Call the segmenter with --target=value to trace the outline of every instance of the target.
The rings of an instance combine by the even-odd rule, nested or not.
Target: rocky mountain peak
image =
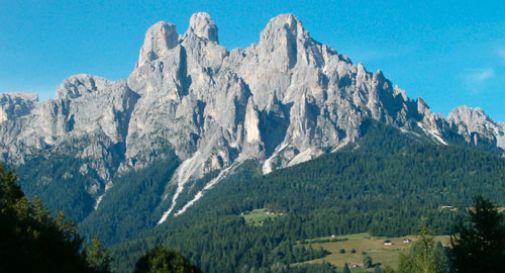
[[[480,108],[473,108],[466,106],[460,106],[449,113],[448,118],[451,122],[456,123],[460,123],[462,122],[468,124],[472,123],[475,124],[481,124],[489,122],[494,123],[484,111]]]
[[[417,111],[420,113],[427,113],[425,112],[430,111],[430,107],[428,105],[424,100],[422,97],[418,97],[417,100]]]
[[[33,93],[28,93],[10,92],[6,92],[4,93],[0,93],[0,105],[4,105],[9,101],[26,101],[37,102],[38,100],[38,95]]]
[[[70,77],[65,80],[58,86],[56,98],[59,99],[74,99],[89,93],[97,92],[99,90],[106,90],[109,84],[107,80],[101,77],[91,75],[87,74],[78,74]]]
[[[296,55],[299,46],[305,47],[306,40],[310,40],[310,35],[305,31],[301,22],[297,17],[291,14],[282,14],[271,19],[261,33],[259,45],[267,50],[273,52],[281,50],[286,51],[292,55]],[[292,58],[297,56],[288,56]]]
[[[164,211],[160,223],[172,215],[183,213],[226,175],[246,160],[260,160],[264,174],[313,159],[328,151],[335,151],[362,138],[362,128],[370,119],[397,128],[403,132],[444,145],[450,145],[454,135],[472,144],[484,144],[505,150],[505,128],[493,122],[479,109],[460,108],[451,113],[448,120],[433,113],[422,99],[411,100],[403,89],[394,86],[381,71],[369,73],[362,64],[355,64],[329,47],[312,39],[298,18],[291,14],[280,15],[270,20],[262,32],[259,42],[247,48],[228,51],[218,44],[218,29],[208,13],[196,13],[191,17],[188,31],[180,38],[173,23],[158,22],[147,30],[137,64],[127,81],[111,81],[95,76],[83,74],[70,77],[58,87],[56,99],[40,103],[22,95],[0,95],[0,155],[5,155],[5,160],[20,165],[26,155],[57,150],[75,156],[71,151],[78,151],[77,157],[90,163],[78,167],[84,175],[96,173],[96,181],[86,187],[98,204],[106,190],[110,189],[114,176],[147,167],[166,157],[176,156],[179,164],[167,182],[175,189],[175,193],[166,192],[158,208]],[[198,180],[213,172],[218,174],[193,196],[193,187]]]
[[[208,13],[203,12],[199,12],[192,15],[190,19],[189,26],[186,35],[190,35],[193,34],[200,38],[205,39],[212,42],[218,43],[218,29],[214,22]]]
[[[0,96],[0,123],[5,121],[11,119],[28,114],[34,106],[38,101],[38,97],[36,94],[24,93],[2,93]]]
[[[505,127],[495,122],[480,108],[473,108],[466,106],[462,106],[453,110],[448,116],[448,120],[451,125],[458,133],[464,137],[466,141],[475,145],[483,144],[488,145],[490,144],[503,149],[505,148]]]
[[[333,55],[333,52],[311,38],[309,34],[304,28],[301,21],[295,16],[291,14],[282,14],[270,20],[261,33],[259,43],[252,48],[254,52],[250,52],[251,55],[258,55],[253,59],[258,59],[259,63],[270,73],[275,71],[285,73],[297,66],[317,68],[322,68],[325,63],[325,54]]]
[[[264,29],[261,34],[261,41],[274,39],[278,38],[278,34],[287,35],[300,38],[308,38],[308,34],[304,29],[302,23],[295,15],[291,14],[283,14],[277,16],[270,20]]]
[[[176,29],[176,25],[162,21],[160,21],[152,26],[148,29],[145,36],[144,43],[140,51],[139,58],[137,64],[137,68],[147,62],[153,61],[166,55],[169,50],[177,46],[178,42],[178,35]]]

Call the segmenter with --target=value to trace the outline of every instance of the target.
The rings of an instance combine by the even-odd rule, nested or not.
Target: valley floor
[[[363,268],[363,259],[365,255],[370,256],[374,264],[380,263],[382,267],[388,266],[394,268],[398,268],[401,253],[406,254],[412,244],[419,236],[387,237],[380,237],[372,236],[367,233],[354,234],[341,236],[328,237],[313,239],[309,241],[303,242],[306,246],[310,246],[314,249],[322,248],[331,253],[323,258],[308,261],[305,263],[317,263],[328,262],[337,267],[342,268],[346,262],[353,272],[366,272]],[[436,242],[440,242],[445,246],[449,244],[449,236],[435,236],[434,239]],[[393,245],[386,245],[383,243],[388,239]],[[403,243],[406,239],[411,240],[410,243]],[[352,269],[353,265],[357,267]]]

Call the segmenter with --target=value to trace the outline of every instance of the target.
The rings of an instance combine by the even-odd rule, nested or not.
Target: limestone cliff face
[[[495,122],[488,117],[482,109],[478,108],[470,108],[466,106],[461,106],[452,111],[448,116],[448,120],[453,128],[459,134],[464,137],[465,141],[476,146],[480,144],[489,145],[505,150],[505,125]]]
[[[111,81],[91,75],[77,75],[65,80],[57,90],[56,99],[38,103],[35,96],[23,94],[0,94],[0,151],[4,160],[13,164],[23,164],[24,158],[40,151],[68,153],[77,150],[77,157],[91,159],[80,170],[85,173],[91,170],[99,174],[100,180],[90,193],[99,201],[112,185],[112,178],[126,171],[140,169],[165,156],[166,148],[172,149],[182,162],[169,183],[176,186],[176,192],[164,199],[166,210],[159,223],[164,221],[168,216],[183,212],[231,170],[246,159],[262,160],[264,173],[312,159],[326,152],[334,151],[361,138],[361,126],[370,119],[398,128],[407,134],[412,134],[443,145],[451,145],[449,136],[458,135],[470,144],[484,142],[505,150],[504,126],[493,122],[482,111],[464,108],[458,109],[446,119],[433,113],[422,99],[411,100],[401,88],[395,87],[380,71],[369,73],[362,64],[353,64],[350,60],[333,49],[312,39],[298,18],[291,14],[281,15],[272,19],[261,33],[259,42],[245,49],[235,49],[229,52],[218,43],[218,28],[207,13],[197,13],[192,16],[187,31],[179,36],[175,25],[160,21],[148,29],[136,66],[126,81]],[[196,179],[214,171],[220,173],[186,204],[178,204],[178,197]]]
[[[89,159],[89,164],[82,166],[81,171],[84,175],[91,171],[96,172],[100,178],[95,185],[89,187],[96,197],[105,191],[105,188],[115,174],[118,166],[121,151],[126,149],[125,144],[130,117],[139,96],[129,88],[125,82],[115,82],[106,80],[102,78],[88,75],[76,75],[67,79],[58,87],[56,98],[45,102],[35,102],[32,97],[22,97],[10,94],[3,94],[7,101],[16,101],[21,114],[14,115],[0,123],[1,152],[3,156],[3,160],[11,164],[23,164],[26,157],[42,152],[70,154],[76,157]],[[12,106],[2,104],[2,108],[12,109]]]
[[[12,120],[24,115],[29,114],[30,112],[38,101],[38,97],[32,94],[14,93],[5,93],[0,95],[0,123],[8,120]]]

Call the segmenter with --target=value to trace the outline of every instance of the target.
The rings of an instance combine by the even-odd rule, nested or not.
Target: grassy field
[[[374,263],[379,263],[383,266],[389,266],[396,269],[398,266],[401,253],[407,253],[412,243],[407,244],[402,241],[405,239],[416,240],[418,236],[407,236],[395,238],[373,237],[365,233],[342,236],[320,238],[304,243],[311,246],[315,249],[322,248],[330,252],[331,254],[321,259],[309,261],[308,263],[320,263],[324,261],[328,262],[340,268],[347,262],[350,266],[354,264],[360,267],[351,271],[356,272],[366,272],[361,269],[363,261],[364,253],[370,256]],[[449,240],[449,236],[436,236],[434,240],[442,242],[442,244],[447,245]],[[390,240],[394,245],[388,246],[383,245],[385,240]],[[333,240],[330,242],[320,242],[323,240]],[[340,253],[344,251],[346,253]]]
[[[264,222],[268,219],[273,219],[281,215],[282,214],[272,212],[267,210],[268,209],[261,208],[263,209],[256,209],[246,213],[241,214],[241,215],[245,220],[248,225],[255,226],[262,226]]]

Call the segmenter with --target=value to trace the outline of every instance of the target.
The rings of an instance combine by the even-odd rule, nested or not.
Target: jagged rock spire
[[[206,39],[213,42],[218,43],[218,29],[214,22],[208,13],[203,12],[199,12],[191,15],[189,26],[186,35],[193,34],[203,39]]]
[[[276,37],[278,32],[283,31],[285,35],[287,33],[295,37],[302,36],[307,34],[304,29],[302,23],[295,15],[291,14],[282,14],[273,18],[269,21],[267,25],[264,29],[261,34],[261,41],[268,40]]]
[[[0,124],[4,121],[28,114],[32,110],[34,106],[38,101],[38,97],[36,94],[24,93],[0,93]]]
[[[86,190],[99,202],[115,177],[134,169],[140,169],[175,155],[180,163],[169,183],[176,188],[175,194],[167,191],[157,208],[149,213],[150,220],[162,209],[167,208],[160,223],[173,212],[179,215],[200,198],[234,168],[246,160],[262,160],[264,173],[312,159],[327,151],[335,151],[362,137],[362,129],[371,119],[427,140],[450,145],[454,139],[505,150],[505,126],[492,122],[483,112],[463,110],[450,115],[448,121],[431,112],[426,104],[420,98],[417,102],[410,99],[403,90],[396,88],[379,72],[372,74],[361,64],[356,65],[327,46],[312,39],[298,18],[291,14],[280,15],[271,20],[262,32],[260,42],[244,49],[236,49],[229,53],[218,44],[218,29],[207,13],[196,13],[191,18],[187,32],[180,38],[175,25],[164,22],[155,23],[147,32],[136,67],[127,81],[110,81],[90,75],[79,75],[69,78],[59,87],[57,99],[39,103],[27,96],[1,95],[0,103],[0,157],[12,164],[21,164],[26,156],[55,151],[85,161],[78,171],[86,177],[97,177],[86,185]],[[192,187],[197,180],[213,171],[220,172],[193,197]]]
[[[448,120],[452,127],[457,130],[459,134],[463,136],[467,142],[477,145],[484,143],[490,143],[494,146],[505,149],[505,126],[495,122],[480,108],[473,108],[466,106],[460,106],[449,113]]]
[[[137,63],[137,67],[142,66],[144,63],[152,61],[166,55],[167,51],[177,46],[178,42],[178,36],[175,25],[167,22],[160,21],[149,28],[146,33],[144,43],[140,51],[139,58]]]

